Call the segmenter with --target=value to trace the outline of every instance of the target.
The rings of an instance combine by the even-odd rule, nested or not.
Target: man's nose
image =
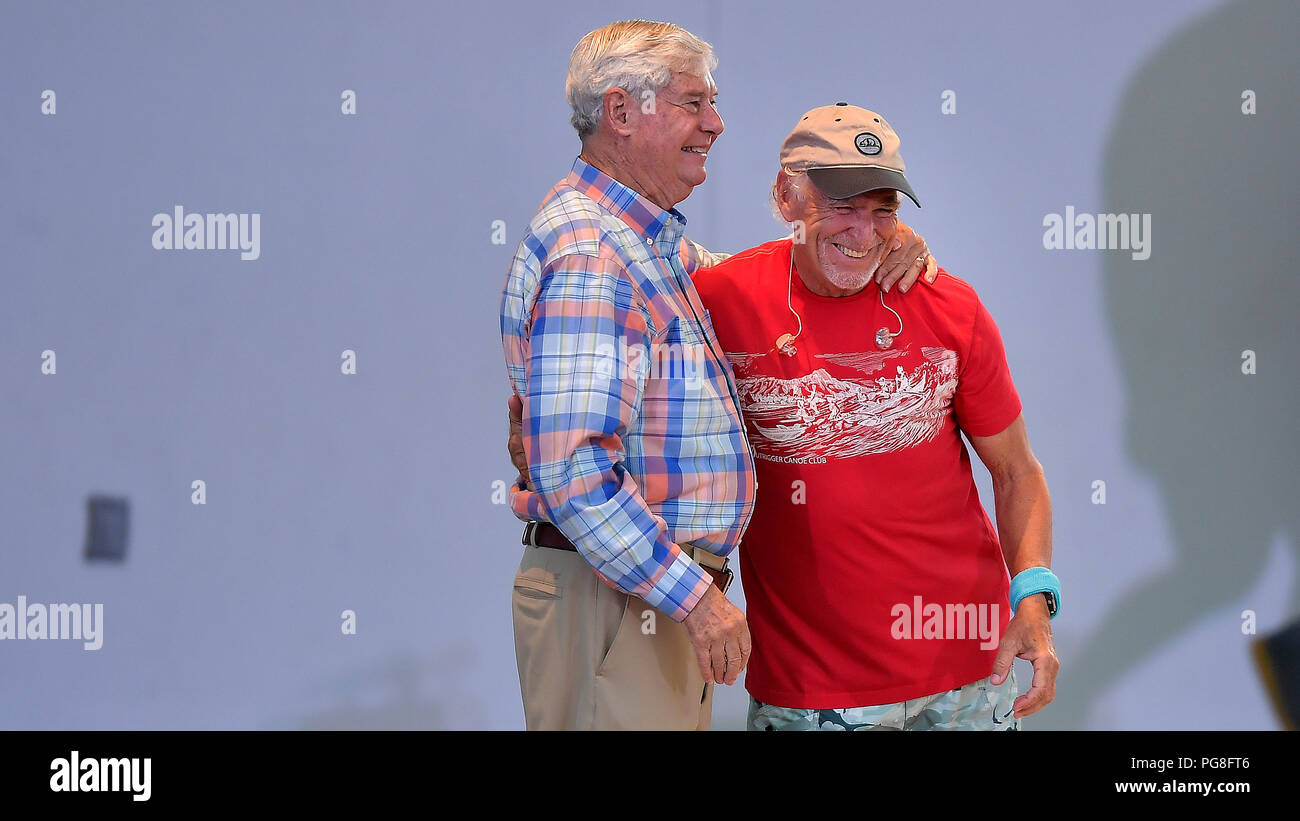
[[[864,250],[873,248],[883,243],[888,243],[894,236],[881,227],[871,217],[857,219],[849,231],[848,238],[860,249]]]
[[[881,232],[881,228],[869,213],[865,214],[860,211],[854,211],[854,224],[851,231],[851,237],[860,244],[861,248],[870,248],[886,238]]]
[[[720,115],[714,105],[704,102],[705,112],[701,121],[701,129],[705,131],[713,134],[715,139],[723,132],[725,125]]]

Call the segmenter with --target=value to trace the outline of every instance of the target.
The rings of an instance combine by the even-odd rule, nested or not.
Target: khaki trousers
[[[601,581],[577,552],[526,545],[514,584],[512,599],[516,654],[527,730],[706,730],[710,727],[713,684],[705,685],[684,627],[636,597],[616,591]]]

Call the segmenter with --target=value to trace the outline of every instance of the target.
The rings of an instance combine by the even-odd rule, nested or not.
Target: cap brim
[[[897,171],[880,167],[862,166],[837,166],[806,169],[810,179],[824,194],[834,199],[847,199],[860,194],[881,189],[893,189],[906,194],[919,208],[920,204],[904,175]]]

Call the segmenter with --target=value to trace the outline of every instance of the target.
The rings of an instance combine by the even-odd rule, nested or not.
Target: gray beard
[[[882,262],[885,255],[884,251],[886,243],[880,243],[876,252],[876,259],[869,270],[861,274],[856,274],[844,272],[832,272],[829,266],[823,265],[823,274],[829,282],[838,288],[855,292],[860,291],[868,285]]]

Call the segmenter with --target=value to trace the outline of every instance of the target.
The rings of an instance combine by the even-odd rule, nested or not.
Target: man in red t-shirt
[[[757,507],[739,552],[754,648],[747,674],[750,729],[881,728],[1018,729],[1020,718],[1038,711],[1053,699],[1058,663],[1048,622],[1059,604],[1059,583],[1051,573],[1051,504],[1043,470],[1032,453],[997,327],[970,285],[942,270],[934,284],[885,295],[872,277],[895,237],[900,191],[913,199],[892,127],[877,113],[841,103],[809,111],[786,140],[772,199],[795,234],[738,254],[693,277],[721,345],[732,365],[758,475]],[[993,476],[998,528],[994,528],[979,500],[963,432]],[[1014,657],[1031,660],[1035,676],[1029,692],[1015,700]]]

